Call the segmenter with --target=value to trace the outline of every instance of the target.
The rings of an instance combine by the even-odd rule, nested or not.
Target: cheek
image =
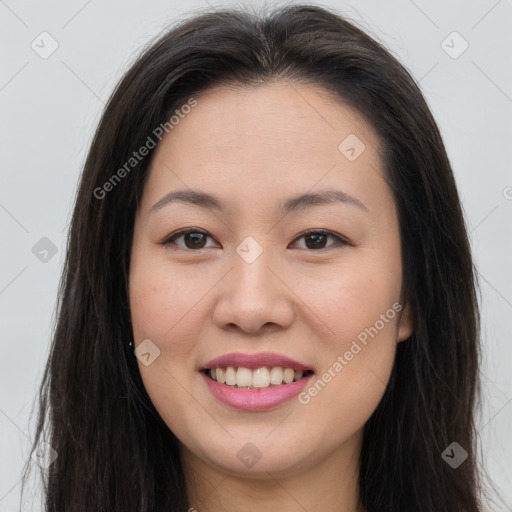
[[[146,338],[152,339],[155,343],[163,348],[172,345],[173,351],[181,352],[181,349],[190,348],[193,341],[193,337],[198,325],[198,315],[201,309],[200,301],[208,285],[190,277],[186,271],[176,271],[168,272],[165,265],[148,259],[146,265],[136,260],[132,264],[130,275],[130,306],[135,340],[136,344]]]
[[[146,390],[154,406],[171,430],[180,432],[187,431],[187,414],[174,415],[172,411],[180,410],[184,413],[196,412],[185,408],[184,404],[190,405],[190,395],[186,390],[191,389],[191,354],[194,349],[198,328],[201,324],[198,317],[200,313],[198,303],[204,292],[199,286],[191,287],[190,277],[183,273],[174,271],[171,277],[165,266],[153,260],[137,257],[132,260],[130,272],[130,303],[134,337],[136,347],[145,339],[151,340],[161,352],[149,366],[137,359],[139,370]]]
[[[183,408],[183,404],[190,403],[190,396],[183,390],[191,388],[192,364],[192,355],[200,326],[201,304],[200,299],[204,294],[204,289],[187,274],[187,270],[169,272],[166,265],[159,262],[142,251],[132,259],[130,271],[130,302],[134,341],[136,347],[144,340],[148,339],[158,347],[159,355],[147,366],[137,357],[137,362],[144,385],[156,409],[171,429],[178,428],[182,420],[170,415],[171,411]]]
[[[302,403],[318,412],[321,417],[328,416],[329,420],[325,423],[333,435],[339,435],[340,424],[347,429],[346,435],[366,422],[377,406],[386,388],[392,369],[396,349],[399,317],[402,307],[399,302],[401,286],[401,273],[400,260],[391,255],[389,260],[385,258],[361,258],[356,262],[346,264],[336,275],[336,279],[323,282],[323,287],[309,296],[314,303],[309,303],[329,329],[329,334],[320,338],[321,365],[319,374],[302,396]]]
[[[389,261],[379,260],[372,255],[366,258],[364,254],[353,261],[344,262],[343,267],[331,272],[331,279],[321,279],[321,286],[314,287],[312,282],[301,292],[303,297],[308,297],[308,302],[330,330],[330,335],[325,340],[329,345],[340,349],[345,348],[346,343],[360,335],[364,339],[364,332],[377,324],[378,331],[382,331],[383,337],[393,336],[397,326],[397,310],[402,307],[392,305],[399,301],[401,289],[401,270],[400,261],[392,257]]]

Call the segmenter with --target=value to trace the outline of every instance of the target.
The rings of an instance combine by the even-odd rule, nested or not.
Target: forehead
[[[372,128],[357,111],[334,97],[331,93],[315,85],[279,82],[254,87],[227,85],[217,86],[193,97],[198,103],[186,114],[182,114],[179,121],[163,139],[155,150],[145,193],[154,202],[169,189],[186,187],[222,191],[225,196],[238,197],[249,202],[302,192],[317,187],[344,186],[348,193],[368,194],[369,184],[375,191],[385,185],[378,149],[378,140]]]
[[[181,141],[180,135],[194,138],[194,142],[200,144],[203,150],[213,148],[219,152],[236,150],[242,141],[246,149],[250,144],[254,149],[286,149],[292,147],[299,156],[316,148],[320,150],[337,150],[344,134],[353,133],[376,147],[377,139],[371,127],[360,113],[346,102],[317,85],[285,82],[278,82],[270,84],[252,86],[226,85],[217,86],[202,92],[194,97],[198,104],[188,115],[184,116],[168,137],[170,146]]]

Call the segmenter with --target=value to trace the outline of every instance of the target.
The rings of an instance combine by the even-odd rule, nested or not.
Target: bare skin
[[[148,367],[137,360],[147,392],[164,421],[180,440],[190,506],[201,512],[278,510],[284,512],[332,510],[358,512],[358,475],[363,426],[376,409],[390,376],[397,343],[410,337],[414,318],[402,295],[402,264],[396,207],[377,152],[378,141],[374,132],[356,112],[313,85],[280,82],[255,88],[217,87],[196,96],[197,104],[158,145],[135,223],[130,272],[130,299],[135,345],[148,338],[161,352]],[[209,359],[232,352],[249,353],[276,352],[308,365],[324,385],[267,411],[244,411],[226,405],[213,396],[199,370]],[[278,206],[288,198],[327,189],[336,189],[356,199],[313,205],[283,213]],[[179,189],[198,190],[215,195],[224,204],[224,212],[184,202],[172,202],[151,210],[166,194]],[[252,237],[263,252],[249,264],[236,250],[247,237]],[[248,442],[257,447],[260,459],[250,467],[241,459]],[[194,237],[178,236],[166,245],[160,243],[183,228],[196,228]],[[332,233],[316,239],[303,231],[325,229]],[[346,146],[338,147],[351,134],[358,136]]]

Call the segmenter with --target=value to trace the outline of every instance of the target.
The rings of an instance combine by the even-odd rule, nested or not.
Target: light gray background
[[[58,283],[75,188],[92,134],[110,92],[141,46],[157,35],[180,14],[210,5],[218,8],[234,4],[213,1],[123,1],[75,0],[64,3],[53,0],[39,3],[17,0],[0,0],[1,67],[0,71],[1,159],[0,221],[2,241],[0,287],[1,326],[0,387],[0,511],[18,511],[21,467],[27,455],[35,418],[28,420],[47,356]],[[441,129],[456,176],[465,209],[481,283],[484,364],[483,368],[484,402],[478,422],[483,453],[490,476],[501,490],[509,508],[497,506],[492,510],[512,510],[512,379],[511,375],[512,257],[511,225],[512,203],[512,83],[511,62],[512,0],[451,1],[397,0],[387,2],[354,0],[349,2],[331,1],[316,4],[336,7],[380,40],[407,66],[418,80]],[[58,249],[57,255],[42,263],[31,250],[42,237],[48,237]],[[57,50],[45,60],[31,48],[32,42],[48,52],[51,41],[40,33],[47,31],[58,44]],[[456,30],[470,47],[455,59],[464,42],[451,34]],[[39,493],[34,487],[35,502],[25,510],[39,510]],[[255,0],[250,5],[263,5]]]

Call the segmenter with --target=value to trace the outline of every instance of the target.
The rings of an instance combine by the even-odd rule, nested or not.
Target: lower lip
[[[261,411],[275,408],[297,396],[314,375],[313,373],[297,381],[272,388],[250,390],[239,389],[217,382],[201,371],[202,378],[204,378],[209,389],[216,398],[223,403],[236,409],[251,411]]]

